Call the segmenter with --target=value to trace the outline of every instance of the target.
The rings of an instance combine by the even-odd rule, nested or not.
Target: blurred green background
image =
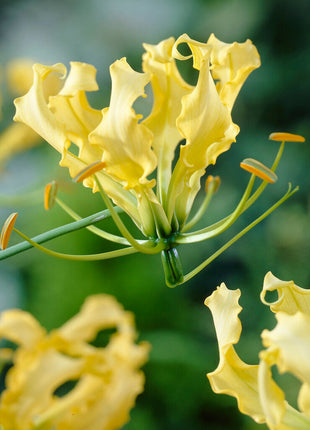
[[[268,218],[188,283],[174,289],[166,288],[159,256],[134,255],[104,262],[82,263],[55,260],[33,249],[0,263],[0,308],[20,307],[32,312],[47,329],[59,326],[78,310],[86,296],[100,292],[111,293],[128,309],[135,313],[140,339],[151,341],[152,349],[149,363],[145,367],[146,380],[145,391],[139,398],[125,430],[246,429],[264,428],[238,412],[235,399],[213,393],[205,376],[207,372],[214,370],[218,362],[217,344],[210,314],[203,304],[204,299],[223,281],[231,289],[241,288],[242,321],[244,330],[238,351],[245,361],[256,364],[262,328],[273,327],[273,318],[258,299],[264,276],[269,269],[278,277],[285,280],[294,279],[299,286],[310,287],[309,255],[310,211],[309,144],[292,143],[287,145],[278,170],[279,182],[269,187],[251,210],[224,234],[208,242],[183,247],[181,254],[185,272],[190,271],[286,192],[288,182],[300,186],[300,191]],[[212,32],[224,42],[252,40],[261,55],[262,66],[251,75],[241,91],[233,112],[233,120],[242,128],[237,141],[207,172],[221,176],[222,183],[208,219],[217,219],[229,213],[239,199],[249,176],[238,167],[241,160],[251,156],[271,166],[279,144],[267,140],[273,131],[287,131],[309,137],[310,129],[308,106],[310,97],[310,2],[306,0],[142,0],[47,0],[1,1],[0,18],[0,60],[3,70],[8,61],[17,57],[25,57],[44,63],[83,61],[96,65],[101,92],[91,98],[96,108],[107,105],[110,88],[108,67],[115,60],[124,56],[136,71],[141,69],[142,42],[155,43],[170,36],[176,37],[185,32],[197,40],[206,41]],[[40,188],[55,177],[59,180],[61,197],[84,217],[103,208],[100,197],[70,182],[67,170],[58,167],[59,155],[46,144],[17,156],[1,168],[0,193],[15,197]],[[29,235],[35,235],[70,221],[58,207],[47,213],[34,197],[23,205],[1,206],[0,215],[3,221],[12,210],[19,212],[18,227]],[[49,245],[54,249],[75,253],[102,252],[113,247],[87,232],[81,231],[56,240]],[[9,124],[14,112],[12,101],[3,84],[4,96],[2,129]],[[290,387],[289,400],[294,397],[291,381],[286,382],[286,389]],[[114,227],[107,222],[107,228],[113,231]]]

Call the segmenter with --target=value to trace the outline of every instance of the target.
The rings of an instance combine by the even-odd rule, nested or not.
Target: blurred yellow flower
[[[238,302],[240,295],[240,290],[229,290],[223,283],[204,303],[210,308],[214,321],[219,346],[220,360],[218,367],[215,371],[207,375],[213,390],[217,393],[224,393],[236,397],[240,411],[245,414],[249,415],[258,423],[266,423],[270,430],[305,430],[310,428],[310,368],[309,364],[310,348],[310,290],[303,289],[295,285],[293,281],[281,281],[270,272],[265,276],[261,299],[276,314],[277,326],[272,330],[263,330],[262,335],[263,344],[267,349],[261,351],[259,355],[260,361],[258,365],[249,365],[242,361],[234,349],[234,345],[238,343],[242,328],[238,315],[242,309]],[[289,372],[299,379],[301,383],[297,401],[299,410],[293,407],[285,400],[285,394],[273,378],[271,368],[275,365],[280,373]],[[277,300],[270,302],[266,302],[266,294],[274,290],[278,296]]]
[[[144,375],[138,368],[147,360],[149,345],[145,343],[135,344],[136,333],[132,314],[123,310],[113,297],[105,295],[89,296],[79,313],[59,328],[47,333],[34,318],[31,314],[20,310],[11,310],[3,312],[0,319],[0,336],[18,345],[16,351],[12,351],[14,365],[8,371],[5,381],[5,388],[0,399],[0,427],[4,430],[50,430],[54,429],[95,430],[118,429],[129,420],[129,411],[134,405],[136,396],[143,391]],[[115,329],[105,347],[96,347],[92,343],[100,331]]]

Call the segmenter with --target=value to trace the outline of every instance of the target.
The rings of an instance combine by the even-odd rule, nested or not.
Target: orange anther
[[[44,208],[47,210],[51,209],[54,206],[58,188],[56,181],[52,181],[45,186],[44,197]]]
[[[205,185],[205,191],[207,192],[211,191],[210,190],[211,185],[213,185],[213,193],[217,192],[218,189],[220,185],[221,181],[219,176],[213,177],[215,176],[209,175],[206,180]]]
[[[280,132],[274,132],[269,135],[269,139],[274,141],[278,141],[299,142],[304,142],[305,140],[306,139],[302,136],[290,133]]]
[[[274,183],[277,179],[277,175],[271,170],[267,167],[258,161],[254,159],[249,158],[244,160],[240,163],[240,167],[245,170],[270,183]]]
[[[0,237],[0,246],[2,250],[6,249],[9,241],[10,236],[12,231],[18,214],[16,213],[12,213],[6,220],[3,226]]]
[[[88,166],[78,173],[79,174],[75,176],[74,181],[78,183],[82,182],[85,179],[97,172],[103,169],[106,165],[106,163],[101,161],[96,161]]]

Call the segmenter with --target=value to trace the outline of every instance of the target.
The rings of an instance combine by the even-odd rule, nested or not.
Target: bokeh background
[[[263,428],[238,412],[235,399],[213,393],[205,376],[218,365],[218,353],[213,324],[208,310],[203,304],[205,298],[223,281],[232,289],[241,288],[242,321],[244,330],[238,351],[247,362],[255,364],[260,347],[260,331],[274,325],[273,317],[258,299],[265,273],[270,270],[278,277],[285,280],[294,279],[299,286],[310,287],[309,255],[310,215],[309,144],[292,143],[287,145],[278,170],[279,182],[269,187],[251,210],[224,234],[213,240],[180,249],[185,272],[189,271],[261,213],[285,192],[288,182],[300,186],[300,191],[263,222],[188,283],[174,289],[166,288],[159,256],[134,255],[104,262],[82,263],[55,260],[33,249],[0,263],[0,309],[18,307],[31,311],[48,330],[59,326],[78,310],[87,295],[103,292],[115,295],[125,308],[134,311],[140,339],[151,341],[152,349],[149,363],[144,368],[146,376],[145,392],[139,397],[125,430],[241,429],[248,430]],[[211,33],[226,42],[252,40],[260,52],[262,66],[251,75],[242,89],[233,112],[233,120],[242,128],[236,142],[228,152],[222,155],[208,173],[220,175],[222,184],[206,221],[220,218],[229,213],[243,192],[249,175],[238,167],[241,160],[251,156],[271,166],[279,144],[267,140],[273,131],[286,131],[304,135],[308,140],[310,133],[309,111],[310,87],[310,4],[308,0],[89,0],[1,1],[0,14],[0,56],[3,100],[1,128],[5,129],[11,122],[14,112],[12,97],[6,86],[6,66],[11,59],[25,58],[44,63],[83,61],[95,65],[98,70],[99,93],[91,96],[94,107],[107,106],[110,91],[109,64],[124,56],[137,71],[141,70],[142,42],[154,43],[171,36],[177,37],[185,32],[195,39],[206,41]],[[59,155],[46,143],[20,154],[1,166],[0,187],[0,217],[3,222],[12,210],[19,212],[18,227],[29,235],[35,235],[71,220],[58,208],[45,212],[42,203],[44,185],[53,179],[59,180],[61,197],[84,217],[103,208],[100,197],[70,181],[67,170],[58,167]],[[114,248],[84,230],[53,241],[49,246],[64,252],[81,253],[101,252]],[[296,383],[284,378],[281,382],[288,392],[288,399],[295,403]],[[106,227],[112,231],[115,227],[107,222]]]

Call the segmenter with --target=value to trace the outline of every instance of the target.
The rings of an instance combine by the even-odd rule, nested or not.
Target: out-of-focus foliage
[[[289,179],[301,190],[261,225],[252,231],[188,284],[170,291],[165,285],[158,256],[135,255],[100,263],[79,263],[56,260],[32,250],[0,263],[0,307],[18,306],[31,312],[47,328],[57,327],[77,312],[86,296],[100,292],[112,294],[128,309],[134,311],[141,339],[150,341],[152,345],[149,363],[145,367],[146,380],[145,393],[139,397],[130,422],[124,427],[128,430],[145,428],[153,430],[218,429],[254,430],[261,427],[239,414],[234,399],[213,394],[204,375],[217,366],[218,354],[211,318],[202,302],[223,281],[232,288],[241,288],[242,296],[244,336],[237,351],[246,350],[248,359],[254,361],[260,348],[258,335],[264,327],[273,327],[257,306],[259,291],[257,283],[269,269],[280,279],[294,279],[297,284],[310,287],[309,256],[310,191],[309,164],[310,147],[306,144],[288,144],[278,170],[279,181],[268,188],[264,202],[258,201],[246,218],[226,233],[227,240],[265,209],[285,190]],[[43,63],[86,61],[97,66],[99,85],[104,90],[89,100],[96,108],[108,102],[110,86],[107,65],[126,55],[130,64],[138,70],[142,52],[142,42],[155,43],[171,35],[178,36],[185,32],[197,40],[207,40],[211,32],[225,42],[252,40],[261,55],[262,65],[250,78],[242,90],[233,113],[233,120],[240,125],[241,131],[230,151],[219,158],[216,167],[208,169],[208,174],[220,175],[222,183],[214,201],[216,207],[207,215],[210,219],[228,214],[240,196],[238,191],[247,179],[245,171],[235,174],[241,160],[249,156],[267,164],[277,150],[277,143],[266,140],[270,132],[287,131],[310,137],[308,102],[310,95],[309,77],[310,71],[309,31],[310,7],[308,0],[251,0],[208,0],[187,0],[155,1],[125,0],[55,1],[21,0],[17,2],[2,3],[0,51],[2,64],[15,57],[28,57]],[[100,198],[70,182],[66,172],[57,167],[59,159],[45,144],[11,160],[1,178],[0,193],[16,194],[41,186],[58,176],[62,198],[84,216],[103,208]],[[19,227],[30,236],[70,221],[57,207],[46,213],[42,206],[22,207],[14,206],[0,210],[2,220],[14,209],[19,211]],[[83,253],[113,249],[110,245],[86,232],[77,232],[47,245],[68,252]],[[202,244],[186,247],[182,256],[186,270],[211,252]],[[8,125],[14,111],[4,87],[2,128]],[[217,238],[207,246],[217,248]],[[194,82],[196,77],[188,75],[188,80]]]

